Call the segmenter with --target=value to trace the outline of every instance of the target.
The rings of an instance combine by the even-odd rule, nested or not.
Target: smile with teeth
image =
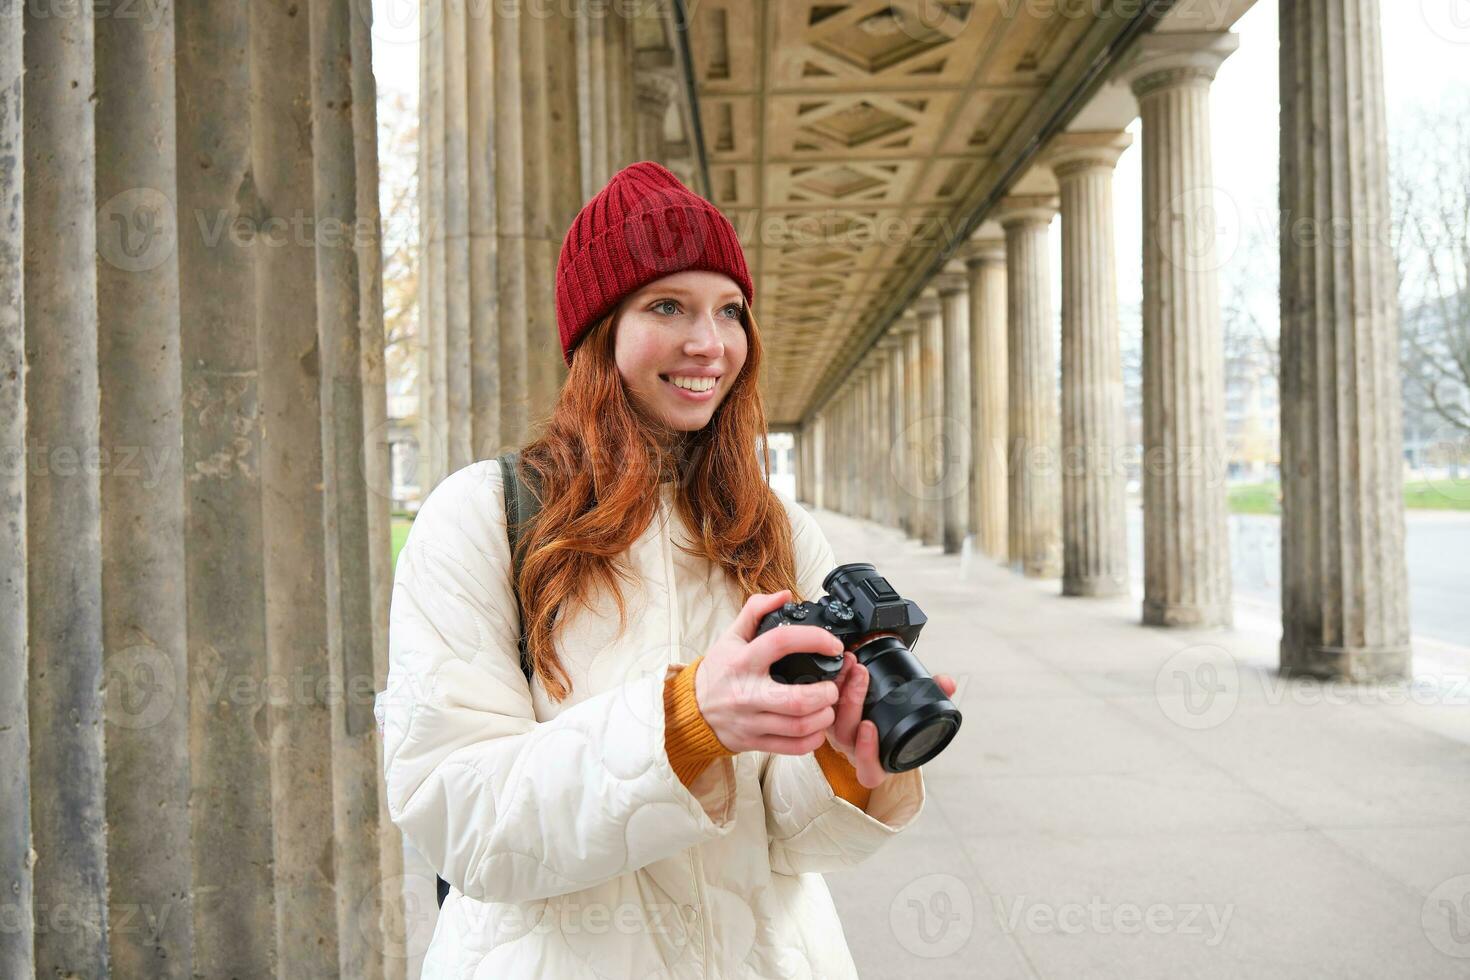
[[[683,391],[698,395],[708,393],[715,388],[719,379],[718,377],[703,377],[660,375],[662,379]]]

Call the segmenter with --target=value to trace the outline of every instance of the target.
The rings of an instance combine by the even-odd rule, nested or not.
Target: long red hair
[[[634,581],[626,553],[655,515],[661,481],[673,479],[675,507],[697,546],[681,550],[706,557],[737,582],[742,598],[789,588],[798,600],[790,522],[783,506],[768,485],[768,466],[757,459],[757,444],[766,445],[768,432],[757,382],[762,350],[754,318],[746,309],[747,357],[740,373],[704,429],[681,433],[644,414],[629,397],[614,360],[615,312],[594,326],[575,349],[570,369],[543,433],[520,450],[522,473],[538,487],[543,509],[519,539],[523,561],[518,581],[532,667],[550,697],[559,702],[569,695],[571,682],[555,650],[555,637],[572,602],[586,605],[598,586],[610,590],[619,610],[619,632],[627,627],[627,612],[619,580]]]

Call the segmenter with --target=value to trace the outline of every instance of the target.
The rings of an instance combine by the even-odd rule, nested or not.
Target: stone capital
[[[1150,33],[1143,36],[1124,57],[1116,70],[1118,77],[1130,85],[1135,95],[1140,99],[1155,91],[1179,85],[1207,84],[1213,81],[1221,64],[1239,48],[1239,35],[1227,32]]]
[[[1133,136],[1126,132],[1071,132],[1061,134],[1054,138],[1042,156],[1044,165],[1049,167],[1059,180],[1091,170],[1113,170],[1122,154],[1133,142]]]
[[[968,291],[968,276],[961,272],[947,270],[934,277],[933,281],[940,297]]]
[[[1011,195],[1003,198],[997,203],[995,217],[1006,229],[1027,224],[1049,225],[1056,216],[1060,206],[1058,197],[1050,195]]]
[[[916,331],[918,327],[918,318],[916,310],[910,309],[900,314],[893,323],[892,329],[896,336],[902,338]]]
[[[987,237],[972,239],[963,244],[956,254],[965,262],[968,268],[973,268],[990,263],[1004,263],[1006,258],[1004,238]]]
[[[934,286],[925,287],[912,307],[919,316],[937,315],[941,309],[941,304],[938,290]]]
[[[634,75],[634,88],[639,111],[661,117],[677,96],[679,87],[673,72],[669,69],[639,68]]]

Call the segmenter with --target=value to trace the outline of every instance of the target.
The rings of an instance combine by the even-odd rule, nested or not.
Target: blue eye
[[[654,308],[656,311],[659,307],[668,306],[673,306],[677,308],[677,304],[671,300],[666,299],[658,301],[654,304]],[[670,311],[671,316],[673,311]]]
[[[741,318],[743,311],[742,305],[737,303],[731,303],[724,309],[727,311],[734,311],[733,318],[737,320]]]

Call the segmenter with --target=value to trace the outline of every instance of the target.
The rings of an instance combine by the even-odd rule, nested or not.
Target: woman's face
[[[735,281],[722,273],[700,270],[686,270],[658,279],[626,297],[619,306],[615,325],[615,360],[624,384],[638,407],[650,417],[662,420],[677,432],[704,428],[740,373],[747,355],[747,337],[743,322],[744,298]]]

